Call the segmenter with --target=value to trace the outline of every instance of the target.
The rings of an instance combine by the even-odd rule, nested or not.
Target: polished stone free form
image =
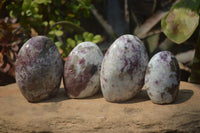
[[[67,58],[65,63],[64,70],[64,84],[67,95],[71,98],[85,98],[94,95],[100,88],[100,74],[101,64],[103,59],[103,55],[99,47],[95,44],[91,42],[83,42],[79,44],[71,51],[71,52]]]
[[[144,83],[144,78],[146,69],[148,62],[148,56],[144,46],[140,39],[133,35],[124,35],[115,40],[115,41],[106,52],[102,65],[101,74],[101,89],[104,97],[107,101],[112,102],[122,102],[134,97],[141,89],[143,87]]]
[[[160,104],[165,104],[174,102],[178,94],[179,90],[180,78],[179,80],[180,75],[178,62],[176,58],[173,56],[171,52],[167,51],[163,51],[154,55],[149,62],[148,65],[145,77],[145,86],[149,96],[153,103]]]
[[[46,99],[55,96],[59,89],[61,81],[61,79],[63,71],[63,63],[59,52],[58,49],[54,43],[48,38],[44,36],[35,36],[37,37],[33,37],[26,42],[20,50],[16,61],[15,76],[16,74],[16,81],[19,87],[21,92],[26,99],[30,102],[38,102],[44,99]]]

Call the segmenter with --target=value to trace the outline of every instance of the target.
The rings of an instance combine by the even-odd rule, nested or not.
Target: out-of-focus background
[[[188,0],[164,0],[1,0],[0,3],[0,85],[6,85],[15,82],[15,75],[14,71],[15,67],[15,62],[18,52],[24,43],[31,37],[39,35],[44,35],[50,38],[56,45],[58,47],[63,60],[64,61],[72,49],[79,43],[85,41],[91,41],[98,44],[98,45],[104,53],[113,42],[116,39],[121,35],[126,34],[132,34],[138,36],[143,41],[150,58],[159,51],[168,50],[172,52],[176,57],[178,59],[181,70],[181,81],[188,81],[192,71],[193,66],[192,66],[199,35],[199,4],[198,0],[191,2]],[[169,10],[171,13],[167,14]],[[187,4],[188,1],[191,4]],[[195,61],[198,61],[197,57]],[[187,19],[182,19],[186,17]]]

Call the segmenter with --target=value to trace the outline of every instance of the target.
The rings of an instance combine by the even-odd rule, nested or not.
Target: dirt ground
[[[58,95],[52,99],[37,103],[29,103],[21,94],[16,84],[7,85],[7,86],[0,87],[0,132],[30,132],[49,133],[56,132],[54,133],[72,132],[91,133],[95,132],[102,133],[118,133],[158,132],[165,132],[169,133],[174,132],[200,132],[200,85],[191,84],[185,82],[181,82],[180,87],[180,91],[175,103],[166,105],[157,105],[152,103],[144,89],[133,99],[124,103],[107,103],[100,92],[95,96],[85,99],[69,99],[66,97],[62,84]]]

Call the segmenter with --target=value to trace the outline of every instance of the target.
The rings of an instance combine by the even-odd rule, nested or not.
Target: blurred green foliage
[[[67,57],[67,56],[74,47],[78,44],[82,42],[89,41],[95,43],[97,43],[101,41],[101,36],[99,35],[94,35],[93,33],[85,32],[82,34],[77,34],[74,36],[74,40],[73,38],[68,38],[66,39],[67,45],[66,47],[59,42],[60,41],[56,42],[56,46],[60,49],[62,50],[61,53],[64,58]]]
[[[56,22],[64,20],[73,22],[75,24],[80,25],[80,19],[81,15],[84,15],[85,17],[89,17],[90,13],[91,4],[90,0],[39,0],[12,0],[12,1],[8,6],[7,4],[7,8],[10,12],[10,16],[18,18],[22,27],[26,28],[26,33],[30,34],[30,28],[34,28],[39,34],[44,34],[49,32],[49,30],[50,26],[54,24]]]
[[[49,37],[52,41],[56,42],[57,46],[61,49],[63,57],[66,57],[71,50],[81,41],[92,41],[98,43],[101,39],[100,35],[95,36],[91,33],[88,33],[87,38],[86,36],[87,32],[83,33],[84,31],[81,25],[80,19],[90,17],[90,11],[93,7],[92,8],[91,0],[3,0],[4,4],[7,4],[6,8],[9,12],[10,17],[17,18],[21,26],[24,30],[27,38],[32,36],[33,31],[40,35],[45,35]],[[73,44],[72,43],[71,38],[67,38],[73,36],[75,37]],[[62,23],[59,24],[60,21],[65,22],[64,24]],[[80,40],[80,37],[85,38]]]

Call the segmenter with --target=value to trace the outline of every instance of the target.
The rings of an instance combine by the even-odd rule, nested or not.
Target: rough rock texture
[[[0,87],[0,132],[21,132],[19,133],[28,132],[59,133],[66,132],[95,133],[93,132],[104,133],[119,133],[117,132],[126,133],[146,133],[150,132],[161,133],[171,133],[175,132],[188,133],[198,133],[200,130],[200,85],[191,84],[181,81],[179,94],[175,103],[166,105],[158,105],[151,102],[145,90],[143,90],[133,99],[124,103],[119,104],[106,102],[101,93],[87,99],[67,99],[62,85],[60,90],[57,96],[49,100],[44,101],[40,103],[28,103],[21,94],[16,84]]]
[[[145,79],[145,87],[147,90],[149,96],[153,103],[162,104],[169,103],[173,102],[176,98],[178,94],[180,79],[180,72],[178,63],[177,59],[173,56],[171,52],[167,51],[162,51],[153,56],[149,62],[148,65],[146,72]]]
[[[60,86],[62,76],[63,72],[63,63],[59,52],[58,49],[54,43],[48,38],[44,36],[35,36],[37,37],[33,37],[26,42],[20,50],[17,57],[15,70],[16,80],[22,93],[26,99],[30,102],[37,102],[47,98],[52,97],[56,95]]]
[[[131,35],[127,34],[129,35],[123,35],[118,38],[110,47],[106,53],[102,64],[101,75],[100,79],[101,81],[101,89],[104,97],[107,101],[114,102],[122,102],[127,100],[135,96],[139,90],[143,87],[144,83],[144,78],[146,69],[148,62],[148,56],[144,46],[140,39],[135,36]]]
[[[67,94],[70,98],[83,98],[94,95],[100,88],[100,73],[101,65],[103,58],[103,54],[97,45],[91,42],[83,42],[79,44],[71,51],[71,52],[67,58],[65,63],[64,70],[64,84]]]

